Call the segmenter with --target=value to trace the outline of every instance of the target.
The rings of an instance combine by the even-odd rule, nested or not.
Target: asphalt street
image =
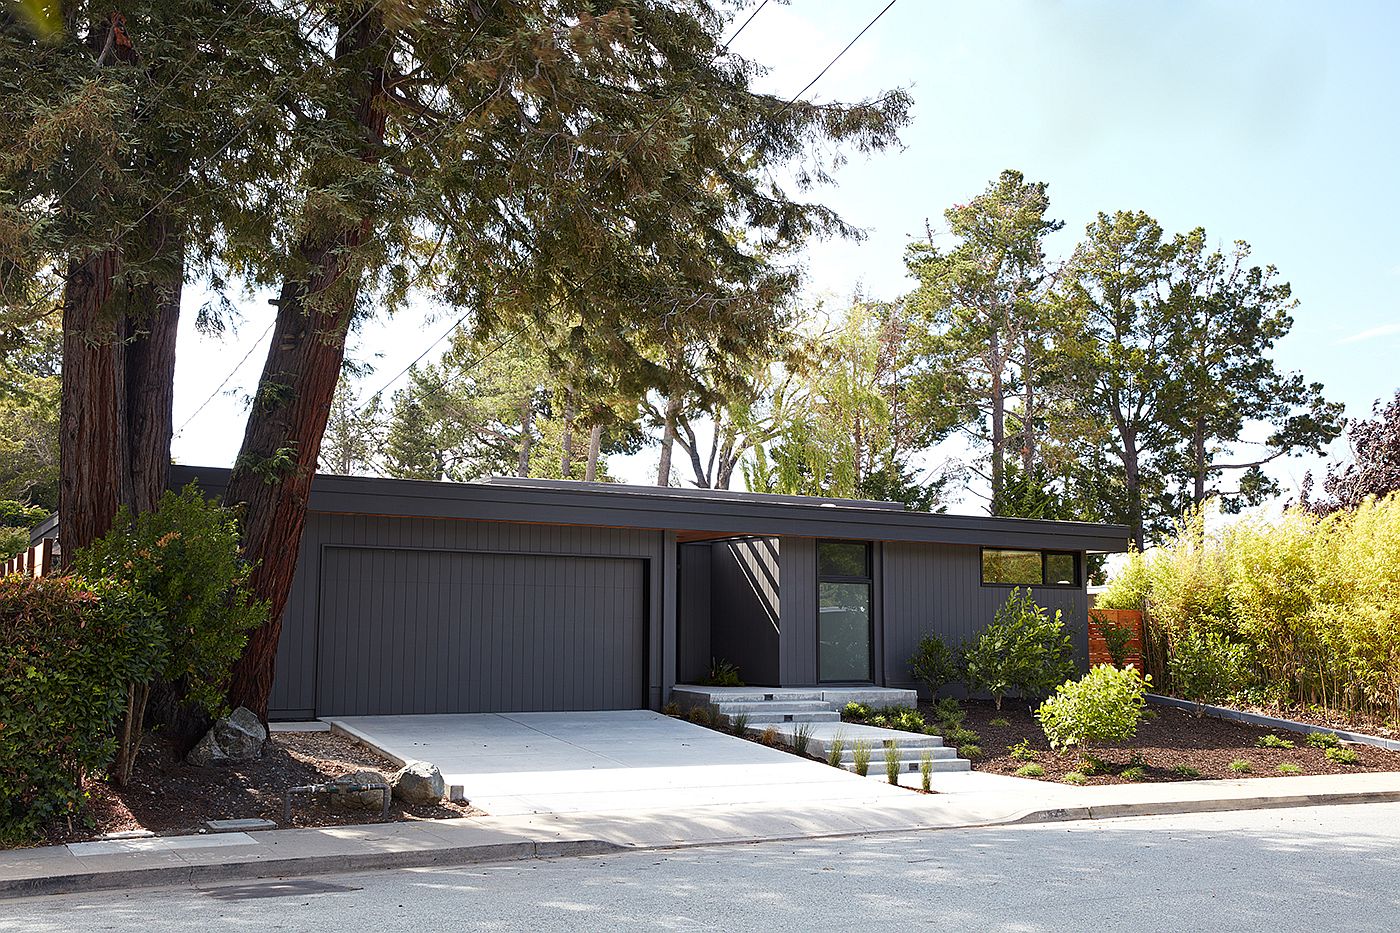
[[[928,832],[817,841],[720,846],[449,869],[408,870],[233,884],[202,889],[172,888],[0,901],[0,931],[137,930],[532,930],[1010,930],[1400,930],[1400,803],[1244,812]]]

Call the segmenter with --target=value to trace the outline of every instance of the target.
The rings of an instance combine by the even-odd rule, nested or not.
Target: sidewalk
[[[684,810],[549,814],[107,841],[0,852],[0,898],[144,886],[215,883],[233,880],[601,854],[618,851],[1051,821],[1349,803],[1400,802],[1400,773],[1388,773],[1078,787],[973,772],[934,775],[935,795],[886,796],[863,804],[813,803],[776,810],[771,806],[701,806]]]

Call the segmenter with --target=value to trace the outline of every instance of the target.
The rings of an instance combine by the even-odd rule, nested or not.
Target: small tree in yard
[[[1053,616],[1035,603],[1031,591],[1016,588],[997,612],[992,622],[965,654],[966,677],[969,690],[984,690],[992,695],[996,709],[1000,711],[1004,695],[1014,690],[1028,700],[1044,697],[1074,673],[1071,642],[1058,609]]]
[[[936,700],[938,692],[943,686],[955,679],[957,672],[957,667],[953,653],[944,641],[936,634],[930,633],[922,637],[910,661],[913,677],[928,689],[930,701]]]
[[[1196,704],[1195,714],[1198,718],[1204,715],[1204,705],[1227,699],[1242,684],[1245,659],[1245,650],[1243,646],[1236,645],[1217,633],[1199,629],[1190,629],[1171,639],[1168,665],[1174,692]]]
[[[109,532],[78,555],[74,566],[87,577],[117,581],[148,599],[163,634],[164,649],[153,677],[129,686],[113,777],[119,785],[128,782],[142,738],[147,703],[153,687],[167,695],[166,720],[192,709],[199,719],[219,713],[229,673],[245,642],[245,633],[263,619],[267,607],[253,599],[248,588],[249,567],[240,557],[236,524],[232,512],[202,497],[193,482],[179,493],[166,492],[155,511],[132,516],[123,509]]]
[[[1078,681],[1069,681],[1059,686],[1054,695],[1040,706],[1036,714],[1052,747],[1058,749],[1073,747],[1086,748],[1095,743],[1123,741],[1134,736],[1146,702],[1145,695],[1151,677],[1143,677],[1135,668],[1117,668],[1108,664],[1100,664]]]

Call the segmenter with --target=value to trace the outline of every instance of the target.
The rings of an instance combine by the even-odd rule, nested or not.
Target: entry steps
[[[736,717],[744,715],[747,733],[760,733],[771,727],[786,744],[792,745],[799,730],[807,732],[807,753],[825,759],[838,738],[842,743],[841,767],[855,771],[855,743],[864,742],[870,752],[867,776],[885,778],[885,749],[893,742],[899,749],[900,772],[919,772],[924,753],[928,752],[933,772],[970,771],[970,762],[957,756],[956,750],[945,747],[941,737],[841,721],[839,709],[852,700],[874,706],[915,705],[914,691],[883,688],[724,688],[677,686],[673,698],[684,707],[708,706],[715,717],[726,724],[734,725]]]

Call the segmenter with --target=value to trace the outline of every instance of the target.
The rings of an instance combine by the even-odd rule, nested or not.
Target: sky
[[[1293,330],[1275,349],[1280,368],[1301,371],[1356,418],[1400,387],[1400,147],[1400,60],[1392,45],[1400,30],[1400,3],[1188,2],[1149,4],[1079,0],[900,0],[810,92],[818,100],[855,100],[904,86],[914,97],[913,117],[899,150],[849,159],[833,186],[811,193],[867,232],[864,240],[815,243],[807,250],[808,301],[854,294],[893,299],[911,288],[901,257],[908,240],[943,226],[942,210],[976,195],[1005,168],[1049,184],[1052,215],[1066,223],[1046,244],[1052,259],[1066,257],[1098,211],[1144,210],[1172,233],[1203,226],[1215,245],[1247,240],[1257,263],[1275,265],[1299,302]],[[261,369],[272,308],[261,293],[238,301],[243,321],[223,340],[194,333],[192,306],[184,317],[176,375],[174,458],[186,464],[230,465],[241,441],[245,399]],[[759,88],[785,97],[801,89],[888,0],[793,0],[767,3],[734,44],[734,51],[769,67]],[[451,322],[420,308],[366,324],[353,340],[352,355],[378,369],[363,382],[367,393],[379,388],[440,336]],[[656,450],[610,461],[612,475],[637,483],[654,480]],[[1309,458],[1278,461],[1270,468],[1288,495],[1320,460]],[[983,504],[971,495],[952,510],[977,512]],[[1345,442],[1338,440],[1329,457],[1345,457]]]

